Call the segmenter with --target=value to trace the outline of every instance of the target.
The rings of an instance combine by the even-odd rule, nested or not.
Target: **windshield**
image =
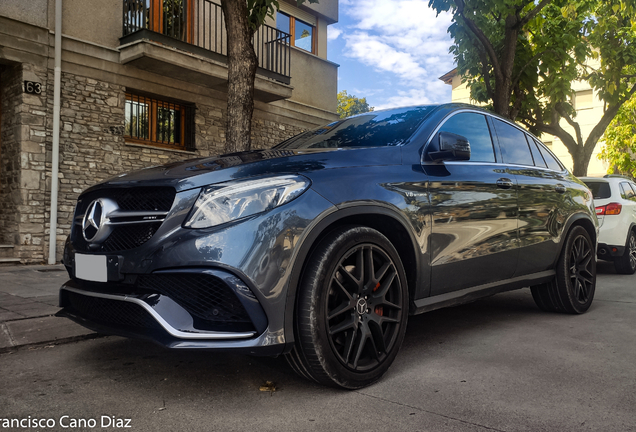
[[[278,149],[305,149],[338,148],[374,147],[397,146],[404,144],[415,131],[419,125],[433,110],[436,106],[426,106],[422,107],[407,108],[378,112],[372,112],[347,119],[337,121],[313,130],[299,134],[283,142],[274,148]]]

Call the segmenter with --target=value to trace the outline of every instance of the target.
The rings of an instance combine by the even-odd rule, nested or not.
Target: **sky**
[[[443,83],[438,78],[455,67],[452,55],[448,51],[452,41],[447,31],[451,21],[450,13],[436,16],[436,12],[428,7],[428,0],[339,0],[339,22],[328,27],[328,59],[339,64],[338,91],[346,90],[350,94],[361,98],[366,97],[368,103],[376,109],[422,104],[451,102],[451,86]]]

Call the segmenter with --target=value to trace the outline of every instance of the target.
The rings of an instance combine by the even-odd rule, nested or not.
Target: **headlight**
[[[302,194],[310,186],[310,181],[305,177],[294,175],[281,176],[244,181],[234,181],[207,187],[202,190],[184,226],[188,228],[207,228],[270,210],[291,201]]]

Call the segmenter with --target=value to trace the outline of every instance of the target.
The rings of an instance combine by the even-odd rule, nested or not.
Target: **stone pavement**
[[[63,265],[22,265],[0,266],[0,352],[11,350],[18,347],[37,344],[65,342],[76,339],[95,336],[93,332],[80,326],[65,318],[59,318],[54,316],[59,309],[58,304],[58,291],[61,285],[68,279],[68,275]]]

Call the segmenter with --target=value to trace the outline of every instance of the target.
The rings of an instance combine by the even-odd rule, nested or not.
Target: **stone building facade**
[[[101,2],[63,0],[61,97],[60,101],[59,166],[56,261],[60,261],[65,239],[70,231],[75,203],[79,194],[87,187],[123,172],[184,159],[222,154],[225,142],[227,69],[222,57],[207,55],[197,47],[188,52],[189,45],[176,40],[175,48],[151,39],[154,34],[123,45],[121,36],[121,6],[138,0],[108,0]],[[34,263],[48,260],[50,224],[54,99],[54,12],[56,0],[0,1],[0,246],[0,259]],[[337,21],[337,1],[329,2],[325,0],[320,7],[297,9],[294,2],[285,3],[283,9],[290,15],[295,13],[307,22],[313,18],[314,29],[312,53],[293,46],[288,47],[291,71],[281,81],[262,68],[257,75],[251,146],[256,149],[268,148],[295,134],[336,119],[337,65],[326,61],[326,25]],[[192,143],[187,149],[131,139],[125,108],[131,106],[131,91],[155,98],[186,103],[191,107]],[[35,83],[38,91],[29,93]],[[276,21],[268,23],[275,29]]]

